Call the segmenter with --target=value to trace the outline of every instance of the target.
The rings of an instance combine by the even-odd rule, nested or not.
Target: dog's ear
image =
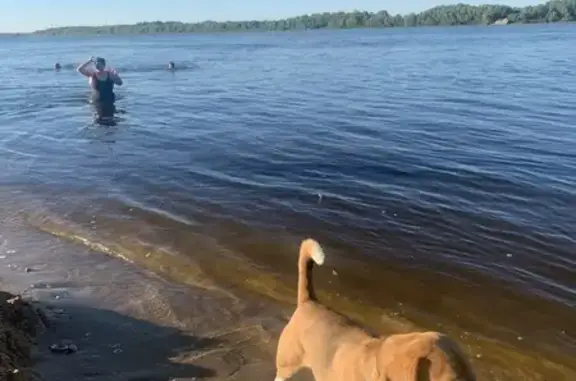
[[[391,336],[379,342],[372,355],[374,362],[374,370],[372,374],[374,381],[408,380],[423,381],[429,381],[430,362],[421,356],[423,350],[422,343],[418,340],[416,335],[407,334],[403,335],[400,334]]]
[[[419,358],[416,364],[416,381],[430,381],[431,363],[430,359],[424,358]]]

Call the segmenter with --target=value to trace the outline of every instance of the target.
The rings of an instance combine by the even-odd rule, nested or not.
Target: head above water
[[[59,63],[55,63],[54,68],[55,70],[59,70],[61,69],[61,65]]]
[[[106,65],[106,61],[104,58],[100,57],[96,57],[95,59],[94,57],[94,63],[97,70],[101,71],[105,69]]]
[[[168,65],[168,69],[175,69],[175,63],[171,61],[170,61]]]

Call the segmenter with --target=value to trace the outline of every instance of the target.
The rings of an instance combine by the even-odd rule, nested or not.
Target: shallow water
[[[266,305],[244,294],[241,304],[221,293],[171,283],[143,269],[51,235],[10,223],[0,226],[0,287],[41,305],[49,321],[48,329],[39,338],[33,356],[35,367],[45,381],[75,380],[112,381],[140,379],[145,380],[191,380],[207,377],[214,381],[228,380],[233,376],[238,380],[274,378],[273,364],[270,360],[271,348],[267,343],[286,319],[281,310],[269,303]],[[70,357],[50,351],[50,346],[59,343],[74,344],[78,350]]]
[[[318,287],[325,302],[380,330],[405,329],[412,326],[449,331],[483,356],[477,361],[504,368],[527,367],[523,377],[560,379],[576,373],[576,216],[576,128],[573,96],[576,31],[571,25],[494,28],[437,28],[214,35],[70,38],[26,37],[0,40],[0,154],[1,218],[18,221],[125,258],[184,283],[227,292],[246,289],[285,302],[293,303],[296,248],[301,238],[312,235],[327,247],[328,269],[318,269]],[[126,85],[117,90],[119,110],[115,127],[94,124],[85,81],[72,68],[91,55],[103,56],[120,71]],[[170,60],[182,68],[173,73],[162,69]],[[58,61],[65,67],[58,73],[49,69]]]

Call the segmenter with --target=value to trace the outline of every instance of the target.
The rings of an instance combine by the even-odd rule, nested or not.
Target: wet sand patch
[[[41,305],[50,323],[50,328],[39,339],[33,355],[36,370],[45,381],[76,380],[116,381],[139,380],[155,381],[204,379],[220,380],[229,379],[273,379],[274,373],[273,353],[269,350],[275,346],[274,336],[286,319],[285,311],[264,306],[259,301],[242,298],[242,304],[218,292],[171,283],[133,265],[40,232],[14,230],[2,235],[10,248],[0,261],[0,289],[7,289]],[[72,347],[70,351],[58,350],[67,346]]]

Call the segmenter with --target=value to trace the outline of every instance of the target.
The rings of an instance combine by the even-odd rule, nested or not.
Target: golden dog
[[[276,381],[285,381],[303,367],[310,368],[316,381],[476,381],[476,377],[462,350],[448,337],[438,332],[422,332],[393,335],[386,337],[373,337],[344,317],[328,309],[317,301],[312,282],[312,269],[315,263],[322,266],[326,257],[320,245],[314,239],[307,239],[301,243],[298,266],[298,292],[297,307],[292,317],[281,333],[276,354]]]

